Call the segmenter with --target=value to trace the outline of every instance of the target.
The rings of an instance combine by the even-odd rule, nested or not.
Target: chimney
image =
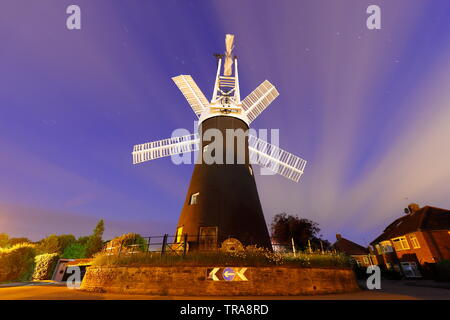
[[[412,214],[419,210],[420,210],[420,206],[419,205],[415,203],[410,203],[412,204],[409,204],[407,208],[404,209],[404,212],[407,214]]]
[[[341,238],[341,234],[336,234],[336,238],[337,240],[341,240],[342,236]]]

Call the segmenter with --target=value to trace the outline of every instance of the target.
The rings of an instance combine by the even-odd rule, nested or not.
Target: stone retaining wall
[[[212,268],[204,267],[89,267],[80,288],[89,291],[136,294],[183,296],[253,296],[264,295],[268,296],[299,295],[307,295],[350,292],[359,290],[354,273],[351,269],[315,268],[276,267],[248,267],[244,274],[248,281],[235,281],[243,279],[237,277],[232,281],[226,281],[221,277],[222,269],[217,274],[220,281],[215,281],[207,278]]]

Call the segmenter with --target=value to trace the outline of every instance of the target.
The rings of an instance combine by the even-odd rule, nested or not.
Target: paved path
[[[395,300],[428,299],[450,300],[450,289],[411,286],[399,281],[386,281],[382,281],[382,290],[362,290],[354,293],[311,296],[268,296],[238,297],[234,296],[230,297],[215,297],[157,296],[135,295],[100,293],[92,293],[74,289],[70,289],[63,285],[49,282],[39,283],[27,283],[0,285],[0,300],[204,300],[209,299],[244,300],[353,300],[382,300],[380,299]]]

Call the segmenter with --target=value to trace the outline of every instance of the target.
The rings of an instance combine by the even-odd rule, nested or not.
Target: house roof
[[[339,235],[338,239],[333,245],[333,246],[336,250],[347,254],[348,255],[366,255],[369,253],[368,249],[362,246],[347,239],[343,238]]]
[[[374,244],[410,233],[415,231],[430,230],[450,230],[450,210],[443,209],[429,206],[425,206],[425,207],[397,219],[385,228],[382,234],[370,243]]]

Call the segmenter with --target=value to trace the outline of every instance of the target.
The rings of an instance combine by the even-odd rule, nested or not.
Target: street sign
[[[222,273],[224,280],[228,281],[232,281],[235,277],[235,270],[234,272],[233,268],[225,268]]]
[[[207,268],[206,272],[207,276],[206,278],[207,280],[218,281],[249,281],[247,277],[245,275],[246,270],[247,272],[247,268],[239,268],[233,267],[235,268],[229,267],[224,268],[218,267],[214,267],[216,268]]]

